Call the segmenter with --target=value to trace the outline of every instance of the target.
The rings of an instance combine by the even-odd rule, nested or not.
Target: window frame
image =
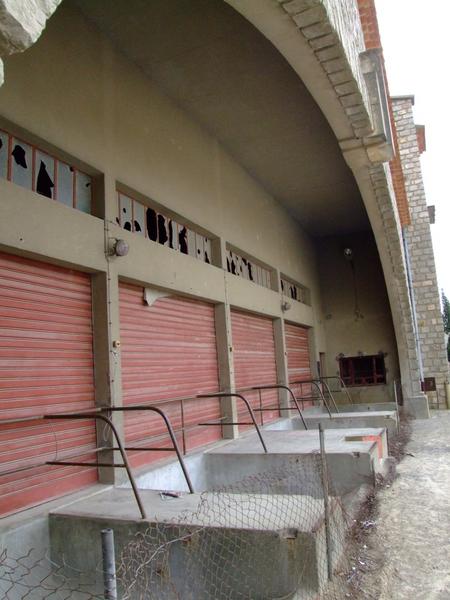
[[[379,353],[374,355],[344,356],[339,357],[339,370],[340,376],[347,387],[368,387],[386,384],[386,368],[383,354]],[[369,375],[362,373],[355,368],[358,361],[367,361],[371,359],[371,374]]]

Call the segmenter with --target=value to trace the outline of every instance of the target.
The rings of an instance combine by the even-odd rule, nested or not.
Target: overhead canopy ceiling
[[[300,79],[283,57],[263,35],[223,0],[82,0],[71,0],[80,8],[84,15],[109,37],[117,48],[137,65],[179,105],[222,143],[241,165],[293,214],[312,235],[326,235],[368,229],[368,221],[356,183],[342,156],[335,137],[323,115]]]

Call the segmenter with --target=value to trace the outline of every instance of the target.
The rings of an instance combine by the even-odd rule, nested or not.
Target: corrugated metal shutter
[[[217,391],[219,387],[214,310],[214,306],[208,303],[175,296],[161,297],[149,307],[143,300],[143,288],[122,283],[120,288],[121,347],[123,400],[125,405],[133,404],[158,403],[167,399],[195,396],[197,394]],[[196,400],[185,402],[182,407],[179,402],[162,402],[161,407],[171,419],[174,429],[180,429],[183,421],[186,431],[184,437],[179,433],[178,438],[185,451],[221,439],[221,427],[194,427],[200,422],[220,418],[220,408],[218,399]],[[126,415],[126,438],[127,444],[165,433],[161,418],[139,412]],[[162,454],[143,453],[132,456],[133,465],[141,465],[163,458]],[[169,445],[165,435],[156,445]]]
[[[287,355],[288,371],[289,382],[292,383],[296,381],[308,380],[312,378],[310,365],[309,336],[307,328],[296,325],[285,323],[285,339]],[[311,396],[311,385],[297,385],[293,386],[294,393],[300,397],[306,397]],[[304,401],[304,407],[313,403],[309,401]]]
[[[232,310],[231,314],[235,383],[237,389],[260,385],[277,384],[276,360],[273,324],[271,319],[257,315]],[[253,408],[278,407],[278,392],[274,390],[267,390],[260,393],[254,392],[245,392],[245,397],[250,401]],[[260,423],[267,423],[280,417],[279,410],[256,412],[260,417]],[[238,399],[237,404],[239,416],[239,420],[247,422],[249,418],[242,404]]]
[[[90,279],[88,275],[35,261],[0,253],[0,419],[12,419],[50,413],[90,409],[94,406],[91,293]],[[8,514],[76,490],[97,480],[97,469],[73,467],[41,466],[29,467],[79,450],[86,451],[95,447],[95,424],[91,421],[42,422],[0,426],[0,514]]]

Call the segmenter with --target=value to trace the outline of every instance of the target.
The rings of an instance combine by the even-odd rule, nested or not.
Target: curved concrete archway
[[[358,50],[363,52],[362,33],[360,46],[355,40],[351,48],[346,47],[334,25],[340,20],[327,12],[329,2],[313,3],[302,0],[279,0],[278,4],[267,0],[261,0],[257,3],[239,0],[225,0],[269,39],[290,64],[306,86],[325,116],[342,148],[344,157],[354,175],[362,197],[376,241],[386,284],[397,343],[405,408],[408,413],[417,417],[428,417],[427,397],[421,392],[418,355],[415,343],[412,313],[398,214],[388,170],[380,163],[371,163],[367,149],[367,138],[373,131],[367,106],[367,93],[364,82],[359,73]],[[352,0],[347,0],[333,10],[344,11],[349,30],[361,30],[356,3]]]

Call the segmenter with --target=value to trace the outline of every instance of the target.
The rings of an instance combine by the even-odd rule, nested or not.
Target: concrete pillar
[[[278,318],[273,321],[276,360],[277,382],[284,385],[288,386],[289,384],[286,346],[285,341],[285,326],[284,319]],[[278,392],[280,407],[285,408],[290,407],[290,398],[287,390],[280,389]],[[280,416],[285,417],[291,416],[289,411],[282,411]]]
[[[344,156],[353,172],[362,196],[374,234],[386,283],[396,338],[400,369],[405,412],[415,418],[427,418],[429,414],[427,398],[421,391],[418,356],[415,342],[412,310],[408,285],[399,218],[387,169],[383,164],[373,165],[361,153],[361,148],[353,151],[344,152]]]
[[[215,318],[218,360],[219,368],[219,383],[221,391],[235,391],[235,385],[233,359],[233,352],[231,330],[231,319],[230,308],[228,304],[223,303],[215,305]],[[237,422],[237,405],[236,398],[226,398],[221,401],[221,415],[231,422]],[[238,426],[234,425],[224,425],[223,430],[223,436],[228,439],[233,439],[238,437]]]
[[[231,322],[231,312],[229,303],[227,298],[226,281],[226,244],[224,238],[217,238],[212,245],[212,253],[213,263],[224,270],[225,302],[215,305],[215,319],[217,348],[219,371],[219,382],[220,390],[233,392],[235,388],[233,353]],[[238,418],[237,413],[237,402],[236,398],[226,398],[221,401],[221,416],[226,417],[229,422],[237,422]],[[234,425],[225,425],[223,428],[223,436],[227,439],[233,439],[239,436],[238,426]]]

